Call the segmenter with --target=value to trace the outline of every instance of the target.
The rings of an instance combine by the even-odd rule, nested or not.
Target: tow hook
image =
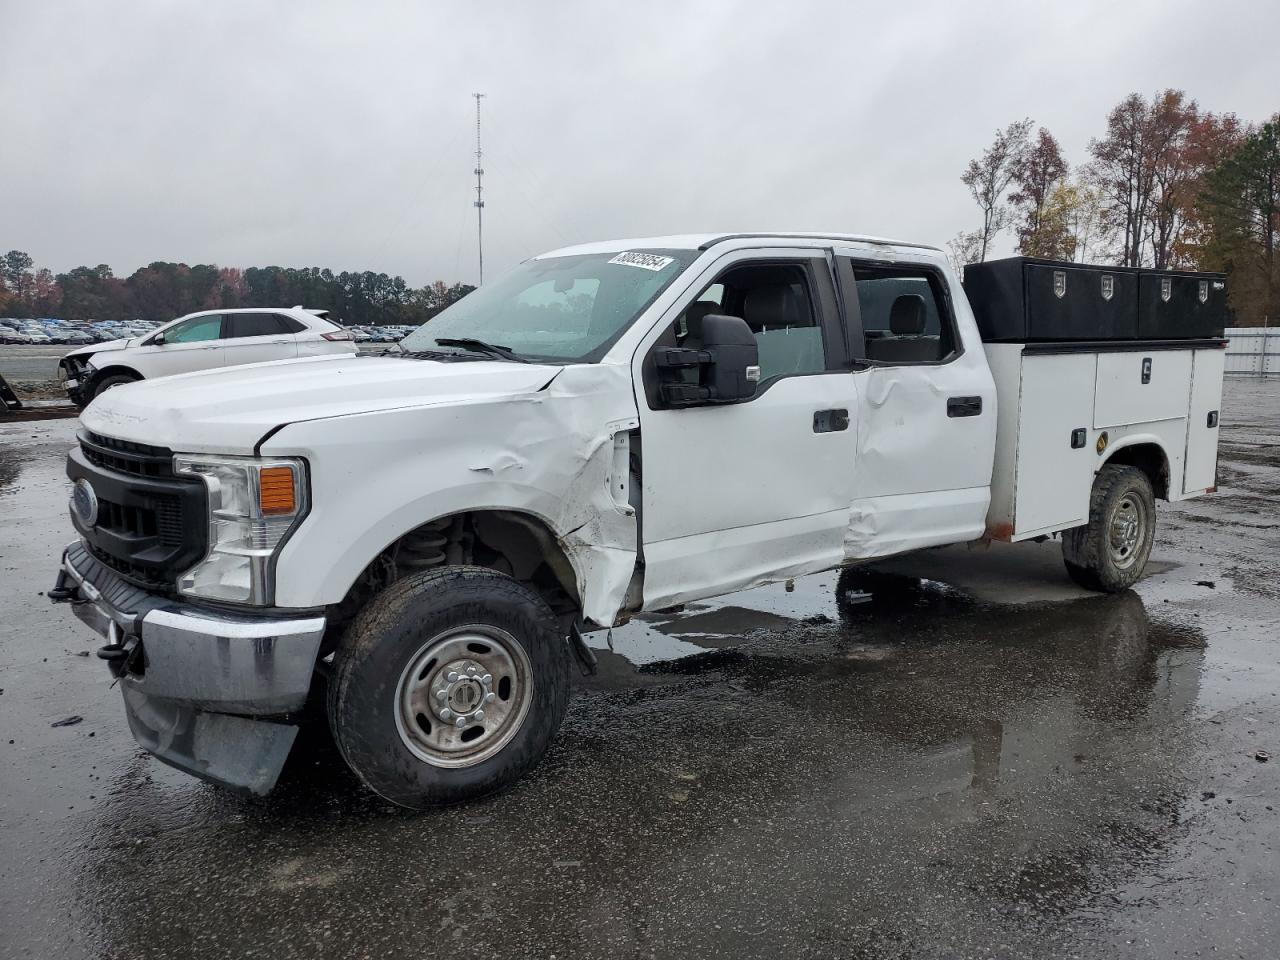
[[[127,672],[132,672],[141,650],[139,638],[135,636],[125,639],[118,625],[113,621],[108,628],[108,643],[96,651],[97,657],[106,661],[113,676],[119,678]]]
[[[66,602],[74,602],[80,599],[79,590],[76,584],[70,580],[65,570],[60,569],[55,587],[47,591],[46,595],[50,601],[55,603]]]

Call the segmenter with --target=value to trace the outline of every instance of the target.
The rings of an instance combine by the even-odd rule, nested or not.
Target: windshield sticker
[[[658,255],[636,252],[623,252],[611,259],[607,263],[626,265],[656,272],[661,271],[673,262],[674,258]]]

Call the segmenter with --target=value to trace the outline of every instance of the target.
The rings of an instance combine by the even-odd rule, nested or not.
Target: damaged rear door
[[[738,250],[716,261],[691,288],[694,292],[637,354],[635,363],[643,449],[642,537],[645,567],[643,607],[652,609],[828,568],[840,562],[852,499],[857,427],[856,392],[848,364],[828,259],[820,250]],[[743,402],[674,408],[665,405],[658,387],[652,349],[660,345],[700,349],[700,323],[709,312],[745,319],[758,344],[760,375],[754,395]]]

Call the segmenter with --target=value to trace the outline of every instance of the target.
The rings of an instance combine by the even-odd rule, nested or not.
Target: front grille
[[[78,449],[68,459],[68,477],[90,483],[97,501],[97,515],[92,526],[85,525],[73,509],[72,520],[93,557],[128,580],[150,590],[171,591],[177,577],[204,557],[208,540],[207,493],[202,480],[175,475],[172,468],[172,452],[165,448],[120,440],[82,430]]]
[[[180,499],[176,496],[153,495],[149,507],[127,506],[100,498],[97,526],[114,532],[136,537],[158,537],[161,543],[167,546],[179,546],[182,541],[182,519]]]
[[[87,431],[82,431],[79,436],[80,447],[88,461],[102,468],[139,476],[159,478],[173,476],[172,452],[165,448],[109,438]]]

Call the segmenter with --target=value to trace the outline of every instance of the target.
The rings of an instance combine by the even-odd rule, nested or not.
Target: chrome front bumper
[[[67,547],[52,598],[72,603],[75,615],[108,642],[99,652],[120,681],[130,726],[139,744],[165,762],[202,778],[261,794],[273,787],[298,731],[295,725],[275,719],[302,708],[307,698],[325,626],[324,616],[290,618],[216,613],[150,594],[131,585],[94,559],[79,541]]]

